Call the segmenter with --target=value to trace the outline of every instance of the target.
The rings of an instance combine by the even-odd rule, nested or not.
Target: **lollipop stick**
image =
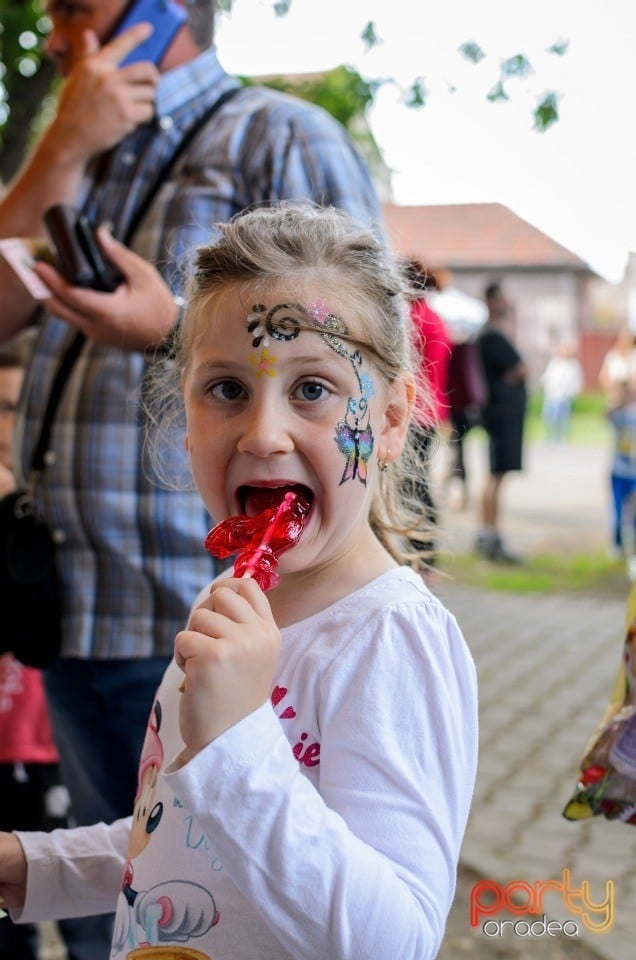
[[[254,550],[241,578],[251,578],[256,570],[259,562],[262,557],[267,550],[277,530],[280,520],[283,516],[289,504],[295,500],[295,494],[288,492],[278,506],[274,515],[267,527],[260,543]]]

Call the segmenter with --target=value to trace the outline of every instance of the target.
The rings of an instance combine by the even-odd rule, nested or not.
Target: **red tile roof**
[[[383,205],[387,230],[396,251],[402,256],[414,256],[426,264],[449,268],[541,268],[586,271],[590,269],[582,259],[501,204],[489,203],[419,206],[402,206],[388,203]]]

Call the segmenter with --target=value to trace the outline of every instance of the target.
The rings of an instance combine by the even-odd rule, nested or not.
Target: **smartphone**
[[[52,241],[59,270],[68,282],[76,286],[85,287],[106,292],[113,292],[126,278],[105,256],[100,247],[93,228],[87,218],[71,205],[65,204],[55,204],[44,213],[44,221]]]
[[[147,40],[141,43],[120,62],[119,67],[142,61],[149,61],[158,65],[176,34],[188,18],[184,7],[170,0],[134,0],[128,6],[108,39],[112,39],[139,22],[150,22],[153,26],[153,32]]]

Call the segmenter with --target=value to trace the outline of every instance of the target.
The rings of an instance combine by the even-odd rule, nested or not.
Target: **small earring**
[[[378,467],[381,473],[386,473],[389,467],[389,460],[382,458],[378,458]],[[387,457],[391,456],[390,455],[390,450],[387,450]]]

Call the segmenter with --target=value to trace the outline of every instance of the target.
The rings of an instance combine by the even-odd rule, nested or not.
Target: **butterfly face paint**
[[[269,309],[263,304],[254,305],[248,319],[248,332],[252,338],[252,347],[256,349],[262,346],[260,356],[250,354],[250,361],[259,367],[258,375],[275,376],[275,371],[271,367],[275,359],[268,351],[272,338],[280,342],[289,342],[297,338],[302,329],[306,329],[308,322],[332,350],[350,363],[358,384],[359,394],[348,398],[345,415],[336,425],[334,441],[346,460],[340,483],[357,478],[365,486],[367,478],[367,465],[374,447],[373,433],[369,420],[369,400],[376,393],[371,376],[366,372],[362,372],[363,357],[359,350],[351,350],[342,338],[348,336],[349,331],[344,321],[330,310],[321,299],[308,302],[306,307],[298,303],[279,304]]]

